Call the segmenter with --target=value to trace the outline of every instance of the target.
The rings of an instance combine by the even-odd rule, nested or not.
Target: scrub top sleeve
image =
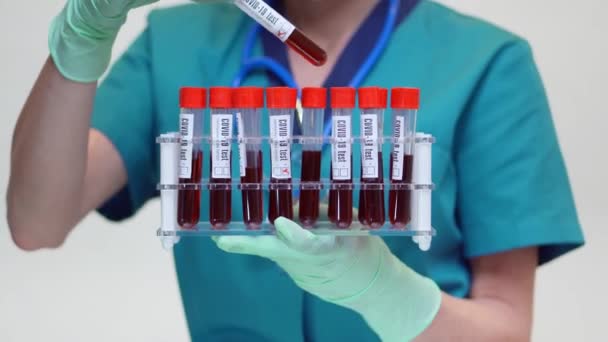
[[[455,157],[459,186],[457,217],[462,228],[465,255],[470,258],[538,245],[540,262],[544,263],[583,244],[583,239],[568,179],[543,85],[533,59],[531,49],[525,41],[518,40],[502,47],[495,55],[482,77],[457,129],[455,144]]]
[[[114,65],[108,75],[97,91],[94,103],[91,127],[101,132],[112,142],[119,153],[125,166],[128,176],[127,185],[97,210],[104,216],[112,220],[121,220],[129,217],[149,199],[155,196],[156,192],[154,179],[156,174],[154,134],[154,119],[155,111],[153,102],[152,83],[149,48],[149,31],[145,30],[136,40],[127,51]]]

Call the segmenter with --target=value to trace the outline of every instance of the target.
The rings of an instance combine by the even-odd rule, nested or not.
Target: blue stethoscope
[[[248,34],[242,54],[241,67],[234,79],[232,83],[233,88],[241,85],[249,74],[257,70],[266,70],[272,73],[282,81],[286,86],[299,89],[295,80],[288,69],[283,66],[278,62],[268,57],[256,57],[252,56],[256,41],[261,29],[260,25],[256,23],[252,28]],[[400,8],[400,0],[389,0],[390,4],[384,25],[378,40],[362,65],[348,85],[355,88],[359,87],[376,63],[381,55],[387,47],[389,39],[394,28]],[[324,131],[324,137],[330,137],[332,128],[331,121],[326,119]],[[301,114],[301,110],[298,110],[298,122],[301,126],[302,119]]]

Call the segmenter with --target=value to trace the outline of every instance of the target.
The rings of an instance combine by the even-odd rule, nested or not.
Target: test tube
[[[231,180],[232,144],[233,118],[232,99],[232,92],[231,88],[221,87],[211,87],[209,95],[209,104],[211,112],[211,138],[210,189],[209,197],[210,211],[210,223],[214,229],[225,229],[231,221],[231,202],[232,184]]]
[[[203,153],[200,144],[203,131],[203,117],[206,106],[206,88],[185,87],[180,89],[180,135],[181,141],[180,146],[179,183],[187,188],[179,190],[178,203],[178,223],[181,228],[190,230],[195,228],[200,218],[201,182],[203,162]]]
[[[412,212],[413,212],[411,225],[413,231],[417,231],[419,235],[414,235],[412,239],[417,243],[422,251],[428,251],[431,246],[433,228],[431,224],[432,182],[432,150],[433,138],[430,134],[416,133],[415,136],[414,152],[413,181],[417,187],[412,198]]]
[[[360,122],[361,130],[361,185],[359,199],[359,204],[358,219],[363,226],[374,229],[380,228],[384,225],[385,219],[385,209],[383,183],[384,183],[383,172],[382,143],[384,110],[386,109],[388,92],[386,89],[377,87],[367,87],[359,89],[359,106],[361,110]]]
[[[298,53],[313,65],[320,66],[326,62],[327,58],[327,53],[305,35],[290,22],[265,2],[261,0],[232,0],[234,4],[262,26]]]
[[[180,147],[179,142],[180,133],[175,132],[173,133],[161,134],[160,159],[161,168],[160,173],[160,183],[165,186],[178,184],[179,174],[179,161]],[[164,249],[168,250],[174,246],[178,241],[178,237],[174,235],[177,228],[177,214],[178,192],[171,188],[162,188],[160,192],[161,202],[161,230],[164,234],[161,238],[161,242]]]
[[[279,217],[284,217],[293,220],[292,176],[291,157],[291,143],[294,111],[295,111],[297,99],[297,90],[293,88],[283,87],[272,87],[267,89],[267,105],[269,112],[270,134],[271,162],[271,178],[269,202],[269,220],[272,224]]]
[[[302,103],[303,107],[302,120],[302,136],[306,139],[312,139],[302,143],[302,166],[299,208],[299,219],[301,224],[305,227],[309,228],[314,226],[318,219],[319,215],[320,184],[322,143],[324,127],[324,116],[327,103],[327,89],[309,87],[302,89]]]
[[[392,153],[392,161],[390,164],[390,176],[392,187],[389,193],[389,220],[394,228],[404,229],[411,220],[411,191],[405,188],[405,186],[412,183],[413,163],[417,114],[419,107],[420,90],[416,88],[392,88],[391,105],[393,116],[393,133],[394,141]]]
[[[264,105],[264,92],[263,88],[255,87],[241,87],[233,90],[233,104],[236,109],[238,127],[239,143],[240,170],[242,195],[243,220],[248,229],[259,229],[263,221],[263,194],[262,190],[263,176],[263,159],[261,145],[261,111]]]
[[[356,90],[350,87],[336,87],[331,89],[332,125],[332,151],[331,180],[331,186],[329,197],[328,217],[338,228],[345,229],[351,226],[352,220],[352,147],[352,113],[355,106]]]

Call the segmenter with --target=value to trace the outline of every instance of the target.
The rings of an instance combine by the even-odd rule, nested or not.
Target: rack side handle
[[[416,142],[414,152],[413,174],[412,176],[414,184],[432,184],[432,136],[424,133],[416,133]],[[412,229],[416,231],[432,232],[433,230],[431,223],[431,213],[432,189],[418,189],[413,191],[412,205]],[[414,236],[413,241],[418,244],[420,249],[427,252],[431,246],[432,238],[431,234],[426,234],[421,236]]]
[[[161,135],[162,142],[160,144],[160,161],[161,167],[160,178],[161,184],[178,184],[179,153],[180,147],[178,141],[181,134],[174,132]],[[160,191],[161,201],[161,231],[171,233],[177,231],[177,211],[178,191],[170,189],[165,189]],[[169,250],[180,240],[175,234],[164,234],[161,240],[164,249]]]

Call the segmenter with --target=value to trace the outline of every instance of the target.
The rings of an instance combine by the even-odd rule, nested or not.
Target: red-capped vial
[[[263,207],[263,161],[261,136],[262,130],[262,110],[264,106],[264,92],[263,88],[255,87],[241,87],[233,89],[233,103],[235,110],[237,122],[239,143],[239,157],[242,197],[243,220],[248,229],[259,229],[262,224],[264,216]]]
[[[266,89],[266,98],[269,117],[271,161],[271,181],[269,194],[269,220],[272,224],[279,217],[283,217],[293,219],[292,175],[291,154],[291,148],[292,130],[297,98],[297,90],[293,88],[283,87],[272,87]]]
[[[232,101],[232,89],[227,87],[213,87],[209,89],[209,103],[211,120],[211,147],[210,180],[209,189],[210,223],[213,229],[225,229],[231,221],[232,213],[231,197],[232,191],[232,148],[234,111]]]
[[[363,226],[373,229],[379,229],[384,225],[385,221],[384,184],[383,169],[382,146],[383,124],[384,113],[387,106],[387,99],[388,93],[387,89],[376,87],[365,87],[359,89],[359,106],[361,110],[360,122],[361,142],[361,185],[359,197],[359,204],[358,219]]]
[[[391,96],[391,105],[393,116],[393,138],[392,159],[390,165],[390,171],[391,189],[389,192],[389,219],[393,227],[399,229],[404,229],[411,222],[411,199],[412,193],[409,188],[412,182],[417,113],[419,109],[420,95],[420,90],[417,88],[393,88]]]
[[[356,97],[356,89],[349,87],[336,87],[330,89],[332,114],[332,149],[331,174],[331,185],[329,195],[329,201],[328,216],[331,222],[335,224],[338,228],[344,229],[349,228],[352,223],[353,194],[352,171],[352,114],[355,107]]]
[[[327,61],[327,53],[305,35],[290,22],[270,6],[264,1],[260,0],[253,1],[249,0],[232,0],[234,4],[271,33],[282,41],[312,64],[316,66],[321,66]]]
[[[320,191],[322,187],[320,182],[321,170],[321,159],[323,143],[324,125],[324,120],[325,110],[327,106],[327,88],[308,87],[302,89],[302,105],[303,109],[302,114],[302,160],[299,211],[299,220],[302,225],[307,228],[313,227],[317,222],[319,214]]]
[[[180,88],[179,100],[180,98],[180,106],[179,125],[181,142],[180,147],[179,174],[179,182],[181,186],[178,195],[178,225],[184,229],[195,229],[200,219],[201,184],[202,178],[203,156],[201,145],[201,140],[203,133],[203,118],[204,112],[207,106],[207,92],[206,88],[188,87]]]

